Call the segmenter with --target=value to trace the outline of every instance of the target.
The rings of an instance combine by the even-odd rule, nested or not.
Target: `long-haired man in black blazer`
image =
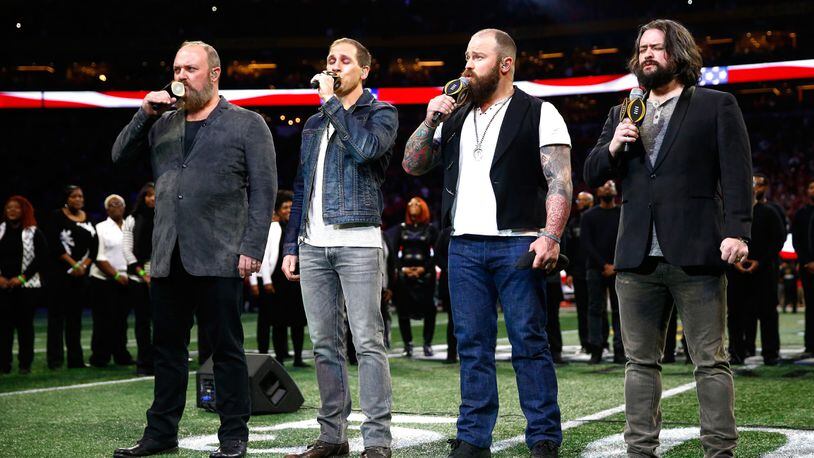
[[[724,267],[747,258],[752,219],[751,158],[746,126],[733,95],[696,86],[701,72],[701,56],[689,30],[672,20],[654,20],[640,28],[629,66],[644,87],[647,109],[643,122],[638,127],[629,120],[620,121],[620,105],[611,109],[599,139],[585,163],[585,179],[592,188],[614,178],[622,189],[622,210],[615,259],[623,341],[628,358],[625,379],[626,418],[625,437],[629,455],[655,456],[661,424],[659,399],[661,395],[660,360],[663,352],[667,323],[675,298],[694,364],[700,410],[701,441],[706,456],[732,456],[738,440],[734,416],[734,388],[725,345],[726,307],[726,283]]]

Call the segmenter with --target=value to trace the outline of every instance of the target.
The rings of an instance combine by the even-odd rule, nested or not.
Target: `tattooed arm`
[[[540,148],[540,154],[542,169],[548,185],[548,191],[546,199],[546,209],[547,215],[545,231],[546,235],[541,236],[529,247],[537,253],[532,267],[550,270],[555,266],[560,250],[560,244],[553,238],[560,239],[562,235],[570,213],[572,192],[570,153],[570,147],[566,145],[546,145]]]
[[[423,121],[408,140],[406,146],[402,166],[405,171],[411,175],[421,175],[427,172],[440,162],[441,156],[440,143],[433,140],[435,128],[431,128]]]

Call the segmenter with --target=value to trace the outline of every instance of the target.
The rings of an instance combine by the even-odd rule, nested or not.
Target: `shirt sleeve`
[[[96,261],[108,261],[104,245],[104,233],[105,229],[103,223],[96,224],[96,237],[98,242],[97,246],[97,250],[96,257],[93,259]]]
[[[128,266],[137,263],[137,259],[133,252],[134,240],[133,233],[135,222],[135,218],[131,215],[126,218],[122,227],[123,238],[122,241],[122,246],[125,259]]]
[[[282,229],[279,223],[272,223],[269,234],[269,239],[267,243],[267,255],[261,267],[261,272],[264,276],[264,281],[268,278],[268,283],[272,283],[271,275],[274,273],[280,254],[280,239],[282,236]]]
[[[433,141],[440,142],[442,137],[442,131],[443,123],[442,123],[437,126],[437,127],[434,132],[433,137]]]
[[[571,146],[571,140],[564,119],[554,106],[548,102],[543,102],[541,108],[541,112],[539,128],[539,146],[560,144],[564,145]]]

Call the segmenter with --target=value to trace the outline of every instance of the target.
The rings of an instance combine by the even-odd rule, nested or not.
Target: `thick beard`
[[[661,87],[671,82],[676,77],[674,65],[670,64],[666,67],[656,63],[656,70],[648,74],[643,71],[643,64],[640,63],[635,67],[634,72],[641,86],[648,90]]]
[[[485,76],[478,76],[468,70],[464,71],[462,76],[469,78],[470,82],[469,89],[469,95],[470,99],[476,106],[480,106],[491,98],[497,89],[499,83],[500,77],[498,66],[496,65]]]
[[[201,110],[210,102],[214,94],[214,82],[208,79],[207,82],[201,90],[195,90],[188,86],[186,88],[186,93],[182,105],[187,111],[193,113]]]

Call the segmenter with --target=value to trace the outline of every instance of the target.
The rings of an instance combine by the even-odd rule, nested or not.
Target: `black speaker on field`
[[[287,413],[296,411],[304,403],[304,399],[301,392],[283,366],[268,354],[246,354],[249,379],[249,391],[251,406],[251,414]],[[196,389],[197,407],[215,412],[216,387],[215,383],[212,358],[209,358],[199,369],[196,374]]]

